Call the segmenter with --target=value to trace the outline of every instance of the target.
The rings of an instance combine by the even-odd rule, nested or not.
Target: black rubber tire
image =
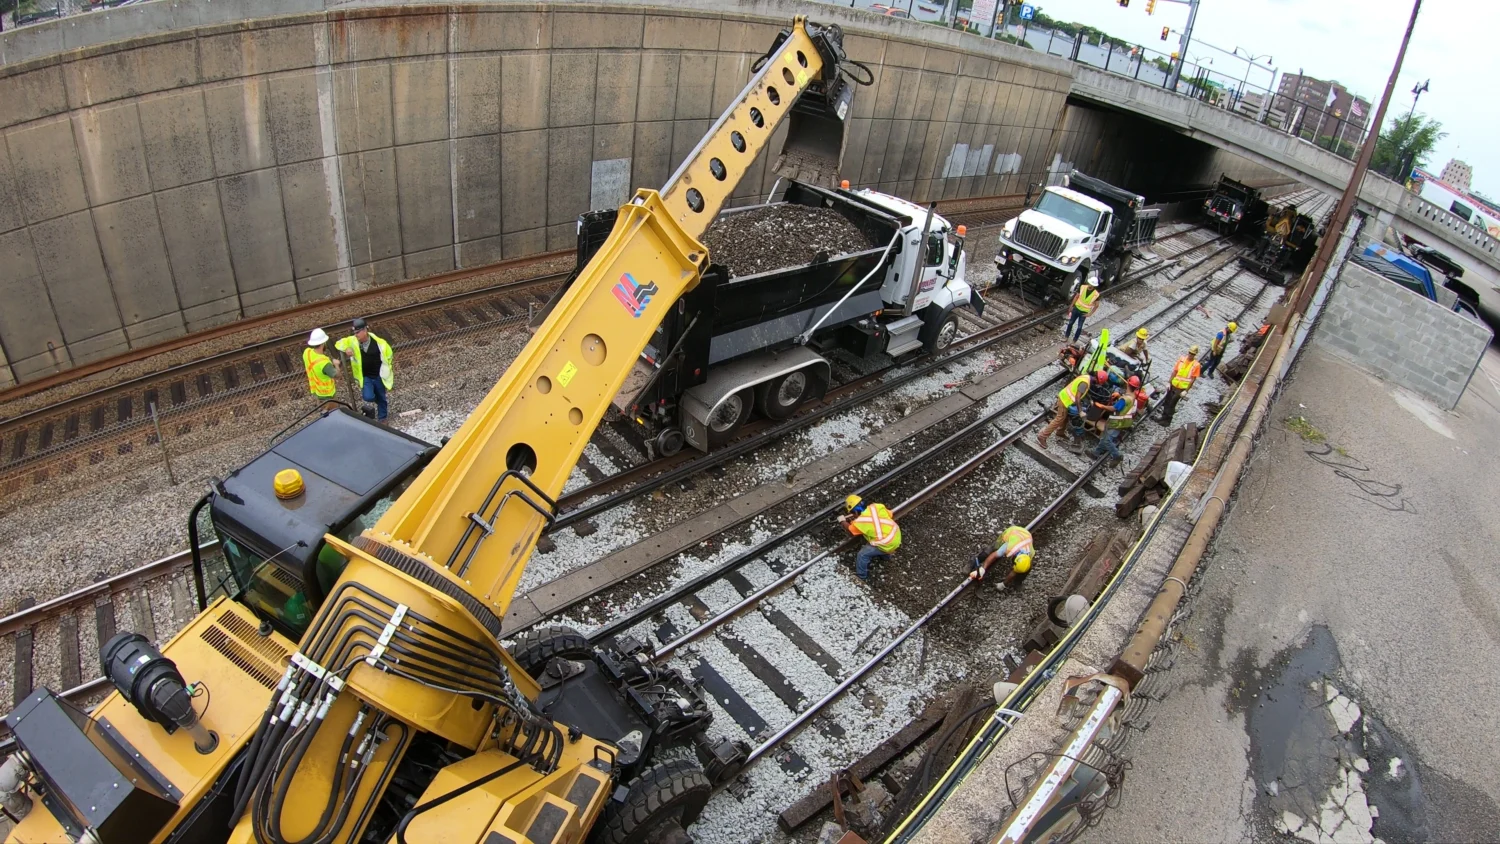
[[[722,445],[734,436],[738,431],[751,417],[755,402],[754,388],[746,388],[736,394],[740,400],[740,411],[736,419],[726,426],[719,430],[706,426],[710,449]]]
[[[650,767],[631,783],[624,802],[607,810],[594,835],[595,844],[653,844],[662,825],[674,822],[684,829],[697,820],[710,797],[712,788],[701,768],[693,760],[675,760]]]
[[[575,629],[564,625],[545,625],[524,631],[507,650],[521,667],[534,678],[539,678],[552,658],[575,659],[590,659],[595,652],[585,636]]]
[[[779,421],[789,418],[808,398],[815,390],[816,375],[810,370],[816,368],[811,366],[777,377],[756,387],[756,407],[762,415],[772,420]],[[782,386],[794,376],[802,378],[803,387],[792,402],[784,402],[781,394]]]
[[[939,312],[936,318],[929,320],[923,325],[920,335],[924,351],[929,354],[939,351],[952,343],[958,337],[958,316],[949,308]],[[949,324],[953,325],[944,342],[944,326]]]
[[[1132,255],[1127,251],[1117,261],[1110,284],[1111,287],[1116,287],[1123,281],[1125,276],[1128,271]]]

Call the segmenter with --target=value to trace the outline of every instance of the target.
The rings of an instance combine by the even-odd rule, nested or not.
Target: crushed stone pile
[[[831,256],[866,250],[875,246],[860,228],[833,209],[789,204],[777,205],[729,214],[716,219],[701,239],[708,248],[711,261],[728,267],[731,277],[747,276],[809,263],[820,253]]]

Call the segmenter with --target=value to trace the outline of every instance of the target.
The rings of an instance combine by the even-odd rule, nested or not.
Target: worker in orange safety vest
[[[867,504],[857,495],[850,494],[846,499],[847,514],[839,519],[853,536],[862,536],[867,543],[856,555],[856,573],[863,580],[868,581],[871,563],[882,561],[899,548],[902,539],[900,530],[890,510],[884,504],[876,503]]]
[[[326,402],[332,401],[336,393],[336,378],[341,366],[326,354],[326,348],[329,338],[326,332],[321,328],[315,328],[310,334],[303,356],[304,366],[311,394],[316,398]]]
[[[1183,357],[1179,358],[1174,367],[1170,381],[1170,387],[1162,403],[1162,426],[1170,426],[1177,405],[1181,398],[1193,385],[1201,374],[1201,366],[1197,359],[1200,351],[1198,345],[1193,345]]]

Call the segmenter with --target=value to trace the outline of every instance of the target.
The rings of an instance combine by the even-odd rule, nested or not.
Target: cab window
[[[942,232],[934,231],[928,234],[926,255],[924,262],[926,266],[938,266],[944,261],[944,248],[946,240]]]

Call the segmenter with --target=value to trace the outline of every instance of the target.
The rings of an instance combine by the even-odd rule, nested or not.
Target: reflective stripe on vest
[[[1076,296],[1073,304],[1076,309],[1086,314],[1091,314],[1094,309],[1100,293],[1098,289],[1086,285],[1081,288]]]
[[[1177,362],[1171,382],[1172,387],[1182,390],[1190,389],[1200,369],[1198,362],[1185,356]]]
[[[1026,528],[1018,526],[1011,526],[1004,530],[1000,537],[1000,544],[1006,547],[1006,557],[1013,557],[1020,553],[1032,553],[1032,535]]]
[[[1064,407],[1071,408],[1077,399],[1088,389],[1090,382],[1088,376],[1080,375],[1065,387],[1059,394],[1059,400]]]
[[[324,374],[323,369],[330,362],[330,358],[311,347],[304,349],[304,365],[311,393],[319,398],[332,398],[336,392],[336,386],[333,378]]]
[[[356,336],[352,335],[341,339],[335,344],[335,348],[349,357],[352,375],[355,382],[362,386],[364,377],[362,349]],[[392,349],[387,341],[370,331],[368,336],[376,342],[381,360],[379,376],[387,390],[393,389]]]
[[[883,504],[873,504],[868,507],[853,522],[870,544],[879,550],[889,552],[896,550],[901,540],[899,528],[889,510]]]

